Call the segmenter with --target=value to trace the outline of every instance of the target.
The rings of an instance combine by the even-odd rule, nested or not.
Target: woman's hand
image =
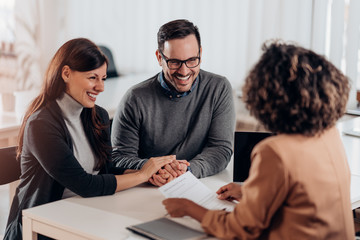
[[[241,186],[240,184],[234,183],[230,183],[220,188],[216,193],[218,194],[218,198],[222,200],[230,200],[228,201],[236,200],[240,200],[241,196],[242,198]]]
[[[168,164],[172,163],[171,162],[176,160],[176,155],[167,155],[169,156],[154,157],[150,158],[143,166],[139,171],[146,179],[147,180],[152,177],[153,173],[154,174],[165,165]]]
[[[190,200],[183,198],[170,198],[163,200],[163,204],[170,215],[172,217],[178,217],[189,216],[195,219],[200,222],[202,221],[203,217],[208,210],[204,208]]]
[[[116,181],[117,181],[117,185],[116,190],[117,192],[137,185],[147,181],[150,177],[165,165],[171,163],[177,157],[174,155],[168,155],[170,156],[154,157],[149,159],[143,166],[140,170],[125,170],[125,174],[119,175],[115,175]]]

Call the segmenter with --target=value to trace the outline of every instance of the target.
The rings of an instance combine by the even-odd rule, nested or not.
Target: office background
[[[269,39],[281,39],[285,41],[292,41],[326,56],[349,76],[353,83],[349,107],[354,108],[356,104],[355,89],[360,88],[359,69],[360,15],[356,13],[360,10],[360,1],[353,0],[190,0],[59,0],[9,0],[14,2],[14,38],[20,68],[27,68],[16,74],[16,90],[39,89],[43,73],[50,59],[60,45],[71,38],[86,37],[99,44],[106,45],[112,50],[117,68],[122,74],[139,73],[154,73],[160,70],[155,58],[156,42],[156,34],[160,26],[170,20],[185,18],[195,23],[200,29],[203,49],[202,68],[217,73],[227,76],[234,89],[240,89],[247,73],[259,57],[262,43]]]
[[[106,45],[112,50],[117,68],[123,76],[138,74],[148,77],[161,70],[155,58],[156,43],[156,33],[161,25],[171,20],[185,18],[195,23],[200,29],[203,50],[202,63],[203,69],[227,76],[235,91],[239,90],[248,71],[260,56],[262,43],[269,39],[282,39],[286,41],[292,41],[326,56],[352,80],[352,89],[348,108],[356,108],[355,90],[360,88],[359,72],[360,64],[359,57],[360,35],[360,0],[354,0],[0,0],[0,104],[0,113],[8,110],[6,100],[8,96],[22,99],[14,100],[25,105],[39,90],[46,67],[56,50],[67,40],[77,37],[87,37],[99,44]],[[0,189],[0,236],[7,220],[8,203],[2,196],[7,193],[7,189]]]

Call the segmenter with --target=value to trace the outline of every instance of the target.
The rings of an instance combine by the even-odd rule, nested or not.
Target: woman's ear
[[[62,77],[65,83],[69,83],[68,82],[70,78],[70,74],[71,70],[69,66],[67,65],[65,65],[62,69]]]

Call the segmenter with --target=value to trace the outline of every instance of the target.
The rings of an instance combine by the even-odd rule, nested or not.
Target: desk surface
[[[31,239],[32,233],[27,227],[31,224],[33,230],[44,233],[49,232],[52,237],[66,239],[144,239],[136,235],[125,229],[127,226],[155,219],[166,215],[166,211],[161,202],[164,198],[156,186],[154,187],[147,184],[142,185],[108,196],[89,198],[74,197],[29,209],[23,211],[24,230],[24,239]],[[217,175],[200,180],[215,192],[220,187],[232,181],[232,163],[228,168]],[[200,229],[200,224],[194,221],[193,224],[197,224]],[[30,220],[30,223],[26,225]]]
[[[167,213],[161,203],[164,198],[157,188],[144,184],[134,188],[123,191],[110,196],[87,198],[75,197],[63,200],[29,209],[23,211],[23,224],[24,239],[36,239],[34,232],[51,233],[51,236],[61,239],[143,239],[124,229],[125,227],[164,216]],[[351,181],[351,193],[352,209],[360,207],[360,169],[359,165],[360,147],[360,138],[350,136],[342,134],[341,135],[348,158],[352,174]],[[232,161],[227,168],[217,175],[201,179],[202,182],[214,191],[225,184],[232,181]],[[360,118],[357,119],[338,123],[338,128],[341,132],[349,128],[360,126]]]
[[[51,236],[58,239],[144,239],[132,233],[125,229],[127,226],[151,220],[165,216],[166,212],[161,202],[164,198],[157,188],[143,183],[142,185],[108,196],[89,198],[74,197],[29,209],[23,211],[23,224],[24,240],[29,239],[36,239],[34,232],[51,233]],[[201,179],[201,181],[211,189],[215,191],[220,187],[232,181],[233,164],[230,162],[227,168],[217,175]],[[352,206],[355,208],[360,206],[360,176],[352,174],[351,193]],[[195,228],[200,228],[200,224],[193,220],[191,223]]]

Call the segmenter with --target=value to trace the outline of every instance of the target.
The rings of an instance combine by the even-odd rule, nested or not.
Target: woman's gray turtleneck
[[[87,173],[92,174],[96,174],[99,172],[93,170],[96,162],[96,158],[93,152],[90,144],[86,136],[83,125],[81,121],[80,115],[83,109],[83,106],[69,95],[65,93],[56,100],[63,114],[64,119],[71,136],[73,145],[73,152],[75,157]],[[70,189],[65,188],[62,198],[70,197],[76,195],[76,194],[69,190]]]

